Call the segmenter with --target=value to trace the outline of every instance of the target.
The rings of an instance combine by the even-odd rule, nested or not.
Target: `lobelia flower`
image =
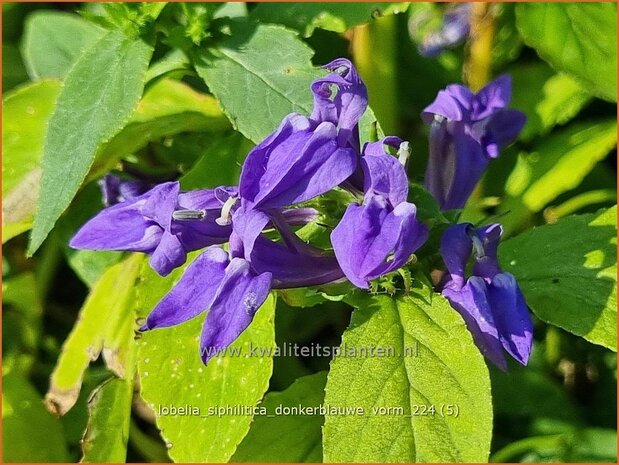
[[[338,71],[316,81],[311,85],[314,96],[314,109],[310,118],[292,113],[285,118],[277,129],[249,153],[244,163],[239,182],[239,191],[242,205],[247,209],[267,210],[300,203],[325,193],[346,180],[355,171],[358,161],[358,152],[349,142],[361,116],[367,107],[367,91],[349,60],[340,59],[329,64],[325,68]]]
[[[249,153],[243,166],[239,184],[240,203],[230,214],[222,214],[232,225],[229,255],[217,247],[210,247],[188,267],[178,284],[162,300],[148,317],[143,329],[152,329],[177,324],[194,317],[208,309],[200,341],[200,351],[204,364],[234,341],[251,322],[256,311],[265,300],[271,288],[287,288],[319,285],[342,278],[343,273],[336,258],[301,241],[291,229],[283,208],[312,199],[332,189],[350,177],[357,167],[358,153],[353,144],[355,128],[367,105],[367,92],[348,60],[337,60],[326,67],[336,72],[314,82],[312,88],[315,98],[314,111],[310,117],[294,114],[288,115],[277,129]],[[269,225],[279,232],[284,243],[273,242],[262,233]],[[209,275],[209,286],[203,286],[200,280]]]
[[[429,147],[430,154],[425,175],[425,187],[436,197],[442,210],[458,209],[464,206],[488,165],[490,159],[497,158],[501,149],[514,141],[525,124],[526,118],[524,114],[516,110],[506,109],[511,98],[511,78],[507,75],[503,75],[490,83],[475,95],[466,87],[459,85],[451,85],[439,92],[437,98],[422,112],[422,119],[430,126]]]
[[[260,211],[251,211],[246,214],[240,214],[238,222],[233,220],[235,230],[230,240],[230,254],[218,246],[210,247],[195,259],[172,290],[163,298],[149,315],[141,331],[176,325],[193,318],[208,310],[200,338],[200,355],[205,364],[229,345],[248,327],[259,307],[263,304],[272,288],[288,288],[318,285],[341,278],[343,274],[334,257],[304,243],[289,230],[282,215],[276,221],[287,237],[286,244],[275,243],[260,232],[270,220]]]
[[[427,227],[419,223],[416,217],[416,205],[406,202],[408,191],[408,181],[404,167],[397,158],[385,152],[384,145],[399,147],[403,141],[396,137],[388,137],[381,141],[365,145],[361,162],[364,178],[364,199],[361,205],[354,203],[349,205],[341,220],[331,234],[331,241],[338,261],[347,278],[357,287],[369,288],[369,281],[396,270],[407,262],[411,254],[427,240],[428,231]]]
[[[195,250],[211,245],[226,242],[232,230],[230,225],[220,225],[217,220],[223,207],[229,199],[236,196],[236,188],[226,187],[181,193],[179,182],[167,182],[156,186],[148,192],[104,209],[82,226],[72,239],[69,245],[76,249],[109,250],[143,252],[151,255],[150,264],[160,274],[164,276],[185,262],[187,251]]]
[[[470,224],[458,224],[447,229],[441,239],[440,251],[448,272],[442,288],[442,293],[449,301],[453,308],[461,314],[473,336],[475,342],[485,356],[501,369],[506,370],[507,366],[503,353],[503,349],[520,363],[526,365],[528,361],[532,344],[532,321],[524,298],[513,275],[501,271],[497,257],[497,247],[503,231],[500,224],[494,224],[476,229]],[[472,255],[475,262],[467,279],[466,266]]]
[[[431,31],[426,34],[418,45],[419,53],[423,56],[431,58],[436,57],[446,49],[455,47],[464,41],[469,34],[470,26],[471,7],[470,3],[449,4],[445,10],[440,28]],[[414,35],[422,26],[423,21],[428,19],[423,17],[419,18],[412,17],[411,27]]]

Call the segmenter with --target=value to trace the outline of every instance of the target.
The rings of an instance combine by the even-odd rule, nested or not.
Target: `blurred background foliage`
[[[211,187],[236,181],[240,164],[253,143],[251,133],[234,131],[209,92],[209,86],[191,69],[182,51],[211,39],[218,33],[210,26],[217,18],[250,16],[259,22],[281,24],[298,33],[301,40],[312,49],[314,65],[319,66],[337,57],[352,57],[369,89],[370,105],[386,133],[394,133],[412,142],[411,179],[421,181],[427,156],[427,129],[418,116],[439,90],[454,81],[476,85],[507,71],[513,78],[513,106],[529,117],[521,138],[489,170],[467,206],[462,219],[474,222],[499,215],[509,236],[535,225],[554,223],[565,215],[590,213],[616,204],[616,75],[610,85],[590,83],[597,70],[579,67],[575,54],[588,52],[569,49],[579,45],[564,36],[559,11],[553,24],[559,29],[537,32],[534,14],[515,4],[486,4],[486,51],[470,39],[432,58],[421,56],[418,43],[424,39],[424,28],[436,27],[446,5],[420,4],[218,4],[201,8],[200,5],[161,5],[163,11],[145,13],[131,8],[106,8],[97,3],[3,3],[3,150],[19,155],[3,160],[2,348],[3,461],[78,461],[85,454],[92,460],[169,461],[152,416],[137,397],[131,398],[133,385],[128,388],[116,380],[113,359],[72,361],[75,376],[83,376],[82,388],[73,408],[60,418],[49,411],[60,407],[42,402],[64,343],[70,335],[91,287],[119,260],[119,254],[78,252],[66,247],[72,232],[102,207],[96,179],[111,168],[137,173],[157,181],[180,178],[184,188]],[[528,368],[513,365],[507,374],[490,367],[495,418],[491,461],[519,462],[571,461],[616,462],[616,353],[536,319],[534,352]],[[44,132],[64,76],[88,44],[98,40],[106,27],[130,31],[150,14],[159,18],[147,33],[156,38],[146,91],[131,122],[103,149],[114,155],[112,165],[99,153],[85,184],[33,258],[26,258],[29,231],[36,203]],[[292,292],[282,295],[275,313],[277,343],[337,345],[348,323],[351,308],[339,302],[317,299],[316,306],[296,308],[307,296]],[[90,448],[89,408],[95,413],[106,412],[121,431],[128,430],[128,446],[100,455]],[[297,378],[328,369],[329,359],[276,357],[270,390],[279,391],[288,388]],[[113,350],[115,333],[107,328],[107,315],[93,315],[93,334],[81,335]],[[131,418],[113,420],[108,397],[113,390],[131,389],[125,397],[132,406]],[[603,43],[616,44],[615,17],[611,18],[614,29],[600,32],[604,22],[587,16],[590,28],[585,31],[597,40],[597,34],[605,34]],[[556,63],[553,47],[567,46],[564,56],[576,63]],[[99,292],[117,293],[118,282]],[[92,410],[98,402],[109,410]],[[554,41],[540,43],[548,34]],[[241,446],[238,459],[247,451]]]

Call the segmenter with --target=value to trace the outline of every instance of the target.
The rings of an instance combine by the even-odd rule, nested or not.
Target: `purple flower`
[[[476,229],[470,224],[459,224],[448,228],[442,236],[440,250],[448,272],[442,288],[442,293],[462,316],[473,336],[475,342],[485,356],[501,369],[506,370],[507,365],[503,353],[503,349],[521,364],[526,365],[530,354],[532,342],[532,321],[524,298],[513,275],[501,271],[497,257],[497,248],[502,232],[501,224],[494,224]],[[466,272],[467,264],[472,255],[474,262],[469,278]]]
[[[110,250],[143,252],[151,255],[150,264],[160,274],[164,276],[186,261],[186,251],[196,250],[214,244],[226,242],[232,230],[230,225],[222,225],[218,220],[223,207],[230,198],[236,197],[236,189],[227,187],[181,193],[179,182],[169,182],[158,185],[146,193],[104,209],[81,228],[71,240],[70,246],[77,249]]]
[[[384,145],[398,147],[401,141],[395,137],[389,137],[379,142],[366,144],[361,161],[364,178],[364,187],[365,195],[362,204],[353,203],[349,205],[341,220],[331,235],[331,241],[338,261],[347,278],[357,287],[368,288],[368,281],[379,277],[396,270],[405,264],[411,254],[426,241],[428,229],[417,221],[415,204],[406,202],[408,191],[408,181],[403,165],[394,157],[385,152]]]
[[[288,115],[277,129],[249,153],[243,167],[239,184],[239,192],[243,207],[265,210],[278,208],[306,201],[327,192],[347,179],[354,172],[358,162],[358,153],[350,142],[359,120],[367,106],[367,91],[349,60],[339,59],[325,67],[337,71],[315,81],[312,85],[315,100],[313,113],[310,118],[296,114]]]
[[[419,53],[423,56],[432,58],[437,56],[446,49],[455,47],[464,41],[469,34],[470,27],[471,5],[468,3],[460,3],[447,5],[443,18],[441,27],[426,34],[418,46]],[[413,18],[412,27],[414,31],[420,28],[421,24],[425,18]]]
[[[149,315],[145,325],[140,329],[147,330],[176,325],[193,318],[207,310],[200,341],[200,355],[205,364],[235,340],[249,325],[259,307],[263,304],[272,288],[287,288],[318,285],[341,278],[343,274],[335,258],[303,242],[290,231],[282,214],[275,221],[284,231],[286,244],[275,243],[260,232],[269,222],[268,216],[258,210],[239,215],[239,221],[233,222],[235,230],[230,240],[230,256],[218,246],[209,247],[190,265],[174,288],[163,298]]]
[[[132,200],[154,187],[153,183],[137,179],[125,179],[112,174],[107,174],[98,182],[102,194],[103,204],[107,207],[120,203],[126,200]]]
[[[500,150],[515,140],[525,123],[526,119],[525,115],[519,111],[506,109],[511,98],[511,78],[507,75],[503,75],[490,83],[477,94],[473,94],[468,88],[460,85],[451,85],[440,92],[434,102],[427,107],[422,114],[422,118],[430,127],[430,154],[425,177],[426,188],[435,196],[443,210],[458,209],[464,206],[488,165],[490,159],[498,157]]]

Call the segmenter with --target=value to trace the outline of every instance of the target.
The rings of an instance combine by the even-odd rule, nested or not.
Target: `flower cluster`
[[[178,182],[166,182],[153,187],[108,176],[102,185],[108,207],[85,224],[73,238],[70,245],[79,249],[134,251],[149,254],[151,267],[164,277],[187,260],[187,252],[204,249],[191,263],[173,289],[155,307],[140,330],[150,330],[180,324],[208,310],[200,338],[200,350],[203,363],[234,341],[248,326],[271,290],[320,285],[346,279],[356,286],[367,290],[370,281],[402,268],[427,239],[429,229],[418,221],[416,206],[408,201],[408,179],[404,165],[408,154],[408,143],[392,136],[360,146],[359,122],[367,107],[367,91],[355,68],[347,59],[338,59],[324,67],[330,72],[310,85],[315,104],[311,115],[289,114],[276,130],[250,151],[244,163],[238,185],[182,192]],[[497,228],[477,230],[459,224],[445,234],[441,248],[449,274],[442,284],[442,292],[463,316],[485,354],[501,367],[505,364],[497,343],[525,364],[530,344],[530,325],[516,332],[513,319],[530,322],[524,301],[512,276],[499,271],[496,256]],[[432,149],[426,183],[443,208],[458,208],[464,204],[483,170],[478,157],[497,157],[498,149],[515,136],[514,113],[504,109],[508,99],[509,82],[503,78],[475,96],[460,86],[450,86],[423,114],[431,126]],[[306,203],[336,188],[350,191],[353,200],[330,235],[332,250],[322,250],[301,240],[293,227],[313,222],[320,213]],[[471,278],[465,281],[464,270],[474,248],[476,264]]]

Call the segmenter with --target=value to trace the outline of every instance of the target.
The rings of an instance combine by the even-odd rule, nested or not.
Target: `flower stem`
[[[495,31],[494,18],[494,11],[493,4],[488,2],[474,2],[472,5],[472,12],[470,22],[470,40],[467,61],[464,68],[464,80],[475,93],[482,88],[490,80],[491,72],[491,55]]]

